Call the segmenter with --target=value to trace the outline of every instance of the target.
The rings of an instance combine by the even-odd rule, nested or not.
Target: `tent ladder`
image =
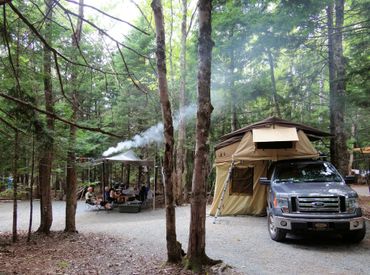
[[[215,224],[218,216],[221,214],[221,208],[223,207],[223,203],[226,191],[228,186],[230,182],[232,171],[234,166],[234,162],[233,161],[230,167],[229,166],[228,174],[224,182],[223,188],[221,196],[217,209],[216,214],[215,213],[213,224]]]

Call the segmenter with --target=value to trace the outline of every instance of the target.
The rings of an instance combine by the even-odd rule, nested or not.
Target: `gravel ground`
[[[212,217],[207,217],[206,224],[207,231],[206,252],[212,259],[221,259],[226,263],[234,267],[238,271],[247,274],[276,274],[280,273],[293,274],[370,274],[370,229],[365,239],[359,244],[346,244],[339,238],[329,238],[321,236],[301,238],[303,237],[291,236],[286,243],[278,243],[271,240],[266,229],[266,217],[244,217],[220,217],[214,225]],[[157,255],[164,260],[166,256],[165,235],[165,213],[163,209],[147,210],[136,214],[120,213],[116,210],[110,211],[95,211],[87,210],[84,202],[79,202],[77,212],[77,226],[79,231],[83,233],[105,233],[116,238],[129,239],[137,253],[149,256]],[[189,205],[176,208],[177,232],[178,240],[182,243],[185,251],[188,237],[190,210]],[[0,202],[0,232],[10,232],[12,220],[12,202]],[[57,201],[53,203],[54,220],[52,230],[63,230],[64,224],[65,203]],[[18,209],[19,213],[18,226],[19,230],[26,230],[28,226],[28,202],[19,202]],[[35,201],[34,230],[36,230],[39,223],[38,211],[39,203]]]

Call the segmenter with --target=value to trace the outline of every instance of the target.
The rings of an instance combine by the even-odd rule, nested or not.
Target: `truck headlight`
[[[289,212],[289,209],[288,198],[279,197],[275,197],[274,200],[274,207],[277,208],[281,208],[282,212],[287,213]]]
[[[356,208],[358,208],[359,207],[358,198],[348,198],[347,201],[347,212],[351,213],[355,212]]]

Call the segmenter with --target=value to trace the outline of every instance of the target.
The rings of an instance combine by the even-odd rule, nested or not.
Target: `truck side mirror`
[[[271,185],[271,180],[267,179],[267,177],[260,177],[259,182],[259,184],[264,185]]]
[[[348,184],[354,184],[355,182],[355,176],[351,176],[353,175],[349,176],[346,176],[345,179],[345,183]]]

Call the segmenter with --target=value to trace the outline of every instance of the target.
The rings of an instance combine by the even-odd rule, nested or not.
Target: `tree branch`
[[[144,18],[150,28],[154,33],[155,31],[152,26],[150,22],[147,17],[146,17],[144,13],[137,3],[135,1],[131,0],[130,2],[135,5],[138,10],[139,10],[141,14]]]
[[[2,92],[0,92],[0,96],[7,99],[17,103],[18,104],[32,109],[36,111],[50,116],[57,120],[69,125],[72,125],[80,129],[89,131],[94,132],[98,132],[103,134],[106,135],[118,138],[122,138],[123,137],[103,130],[99,128],[97,128],[89,127],[77,124],[60,117],[54,113],[49,112],[45,110],[43,110],[35,106],[30,103],[24,101],[14,97],[6,94]]]
[[[143,86],[139,80],[133,78],[136,76],[132,76],[130,72],[129,73],[129,69],[124,57],[124,56],[120,48],[118,42],[117,44],[117,48],[119,52],[123,62],[126,70],[128,74],[128,76],[135,87],[139,90],[146,94],[149,93],[137,84],[139,83],[135,83],[138,82]]]
[[[108,13],[105,12],[93,6],[85,4],[82,5],[85,7],[87,7],[97,11],[102,14],[110,18],[126,24],[141,32],[146,35],[150,35],[150,34],[130,23],[126,21],[108,14]],[[81,5],[77,2],[72,0],[65,0],[68,2],[73,3],[79,5]]]
[[[12,70],[14,77],[16,80],[16,88],[17,92],[20,92],[20,82],[18,77],[18,73],[16,69],[15,68],[13,61],[10,47],[8,38],[7,29],[7,25],[6,8],[4,4],[3,9],[4,28],[4,36],[3,36],[6,46],[8,52],[8,56],[9,60]]]
[[[150,59],[150,58],[140,53],[134,49],[120,42],[114,38],[105,31],[92,22],[82,17],[80,18],[81,17],[77,14],[69,10],[64,7],[60,3],[56,3],[64,12],[72,15],[80,19],[88,24],[97,30],[101,33],[108,37],[113,41],[117,43],[123,47],[133,52],[139,56],[144,58],[146,59]]]
[[[40,40],[48,49],[60,57],[64,60],[69,63],[77,66],[86,67],[98,72],[102,73],[106,73],[110,75],[114,75],[114,73],[112,72],[105,72],[105,71],[98,68],[94,67],[93,66],[80,63],[73,61],[59,52],[48,44],[46,40],[44,38],[38,31],[24,16],[12,3],[8,3],[11,8],[19,17],[31,30]],[[124,75],[126,74],[121,74]]]
[[[0,116],[0,121],[2,122],[13,130],[16,131],[23,132],[21,133],[26,134],[26,132],[14,126],[10,123],[1,117]]]
[[[194,10],[191,17],[189,24],[188,29],[186,32],[186,37],[188,37],[188,35],[191,29],[195,14],[196,14],[198,7],[198,5],[197,5]]]

